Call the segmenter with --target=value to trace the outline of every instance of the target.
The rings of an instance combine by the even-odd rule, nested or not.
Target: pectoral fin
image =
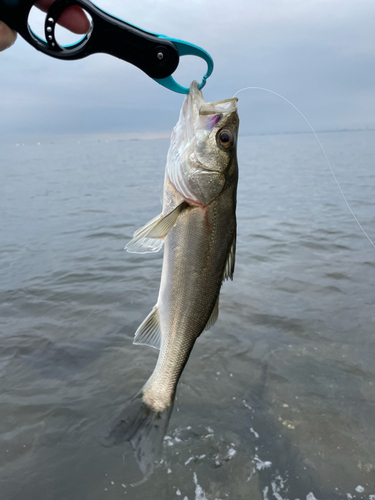
[[[134,337],[133,344],[142,345],[147,345],[156,349],[160,349],[160,335],[161,335],[158,309],[155,305],[150,314],[149,314],[138,328],[136,332]]]
[[[182,210],[188,206],[187,202],[183,202],[174,209],[174,210],[160,220],[151,230],[147,235],[150,238],[164,238],[174,226]]]
[[[179,205],[171,212],[165,216],[159,215],[153,219],[134,233],[133,238],[126,246],[125,249],[131,253],[143,253],[156,252],[160,250],[164,242],[163,240],[175,224],[182,210],[189,205],[185,202],[184,202]]]
[[[160,215],[150,221],[144,226],[139,229],[134,233],[133,238],[126,246],[125,249],[130,253],[143,253],[156,252],[160,250],[163,244],[163,240],[156,239],[148,237],[148,233],[162,220],[162,216]]]

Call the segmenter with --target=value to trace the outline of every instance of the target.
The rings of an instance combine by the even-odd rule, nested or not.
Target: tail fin
[[[125,441],[130,441],[135,451],[135,457],[143,474],[147,475],[151,473],[155,462],[160,458],[163,439],[166,432],[173,407],[173,403],[162,412],[156,412],[143,401],[143,392],[142,390],[128,400],[113,423],[110,430],[103,440],[103,446],[110,446],[119,444]]]

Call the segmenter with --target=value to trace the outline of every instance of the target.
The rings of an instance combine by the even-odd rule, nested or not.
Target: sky
[[[300,109],[317,131],[358,128],[375,128],[375,0],[206,0],[147,0],[131,1],[97,0],[96,5],[108,12],[146,30],[191,42],[204,48],[213,58],[216,67],[203,92],[206,102],[230,97],[241,88],[252,86],[266,88],[282,95]],[[0,134],[1,138],[51,134],[117,134],[126,137],[168,137],[177,120],[184,97],[157,84],[138,68],[108,55],[99,54],[77,61],[59,61],[38,52],[20,37],[12,48],[0,54]],[[247,90],[238,95],[242,134],[284,133],[293,131],[306,132],[309,128],[296,110],[274,94],[258,90]],[[205,63],[197,58],[184,57],[174,76],[178,82],[188,86],[193,79],[200,80],[205,70]],[[32,11],[30,25],[38,34],[44,15]],[[69,43],[73,40],[61,29],[57,37],[61,43]]]

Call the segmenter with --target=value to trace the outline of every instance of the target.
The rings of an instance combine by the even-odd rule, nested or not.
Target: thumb
[[[3,21],[0,21],[0,51],[2,51],[10,47],[15,41],[17,37],[17,33],[6,25]]]

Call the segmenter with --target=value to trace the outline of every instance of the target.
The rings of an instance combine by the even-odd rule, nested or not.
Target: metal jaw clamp
[[[180,85],[171,77],[178,65],[180,56],[191,55],[199,57],[205,60],[207,64],[207,70],[198,87],[202,89],[213,70],[213,61],[209,54],[199,47],[181,40],[170,38],[165,35],[150,33],[123,21],[105,12],[97,7],[88,0],[56,0],[51,6],[46,16],[45,23],[45,40],[40,39],[31,29],[28,22],[29,13],[36,0],[0,0],[0,19],[17,32],[29,43],[38,50],[52,57],[68,60],[80,59],[95,53],[106,53],[128,62],[136,66],[161,85],[175,92],[185,94],[189,93],[189,88]],[[92,18],[90,31],[78,42],[72,45],[66,46],[59,45],[55,37],[55,27],[59,17],[66,8],[73,5],[81,6]]]

